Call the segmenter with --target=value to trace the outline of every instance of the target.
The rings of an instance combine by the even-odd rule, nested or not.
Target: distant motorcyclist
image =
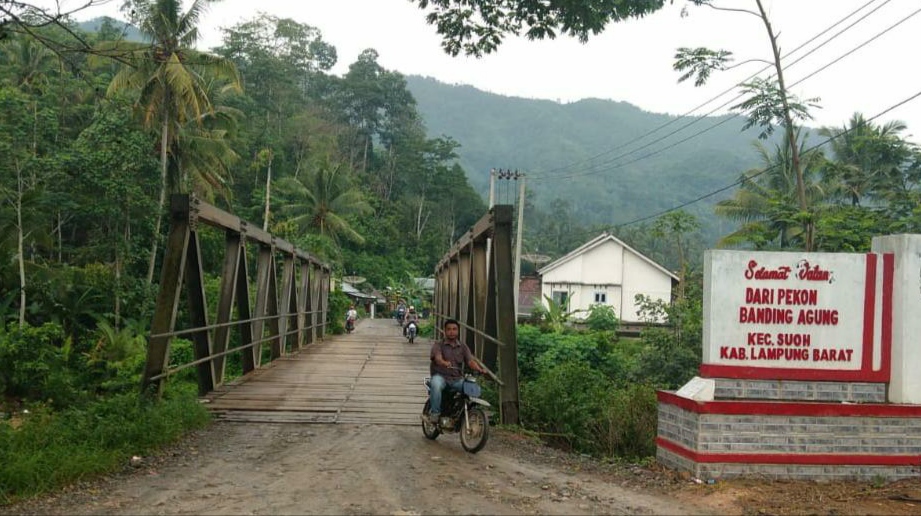
[[[419,317],[415,310],[414,306],[410,306],[405,316],[403,324],[403,335],[406,336],[408,327],[410,323],[415,323],[418,329],[418,323]]]
[[[398,304],[396,312],[397,316],[398,323],[402,326],[406,311],[406,305],[401,299]]]
[[[349,332],[354,329],[354,325],[358,317],[358,313],[353,304],[350,304],[346,316],[346,328]]]

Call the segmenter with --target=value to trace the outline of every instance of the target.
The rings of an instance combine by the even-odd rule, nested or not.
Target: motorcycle
[[[437,439],[441,433],[459,433],[462,448],[470,453],[476,453],[484,448],[488,439],[489,427],[488,416],[484,408],[491,406],[488,402],[480,398],[481,388],[472,374],[465,374],[462,393],[449,388],[446,389],[442,398],[442,409],[440,421],[432,422],[427,419],[430,411],[430,398],[425,401],[422,414],[422,429],[425,437],[431,440]],[[425,377],[424,382],[426,389],[430,392],[430,377]]]
[[[354,320],[349,318],[347,318],[345,324],[345,329],[347,333],[348,334],[352,333],[353,330],[354,332]]]
[[[404,310],[401,309],[397,311],[396,316],[397,324],[402,327],[405,314]]]
[[[417,326],[415,322],[410,322],[407,326],[405,333],[406,338],[408,339],[409,343],[413,343],[415,338],[417,334]]]

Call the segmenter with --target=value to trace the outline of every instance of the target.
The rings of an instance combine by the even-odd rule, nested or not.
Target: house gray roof
[[[554,269],[580,255],[608,241],[612,241],[622,246],[628,251],[635,255],[670,277],[675,281],[679,280],[678,276],[631,247],[616,237],[604,231],[603,233],[560,258],[539,269],[538,273],[542,275]]]
[[[372,294],[368,294],[360,291],[351,284],[343,281],[341,282],[342,290],[347,296],[363,299],[371,300],[375,300],[375,302],[379,302],[379,298]]]

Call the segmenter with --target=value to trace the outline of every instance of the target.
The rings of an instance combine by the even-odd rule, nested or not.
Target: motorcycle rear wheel
[[[476,407],[469,407],[467,419],[461,421],[460,440],[463,448],[470,453],[476,453],[484,448],[488,439],[489,429],[488,417],[486,413],[482,408]]]
[[[436,424],[432,424],[423,419],[422,422],[422,427],[423,433],[425,437],[431,440],[437,439],[441,433],[440,427]],[[423,410],[422,414],[425,415],[429,414],[430,410],[431,404],[430,400],[426,400]]]

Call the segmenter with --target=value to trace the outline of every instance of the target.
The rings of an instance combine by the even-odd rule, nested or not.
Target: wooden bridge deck
[[[428,375],[430,340],[418,339],[412,344],[402,337],[399,326],[391,319],[360,320],[353,334],[331,336],[302,350],[298,354],[277,360],[247,376],[220,388],[207,396],[206,401],[216,418],[229,421],[313,423],[365,423],[403,425],[417,425],[427,394],[422,380]]]

